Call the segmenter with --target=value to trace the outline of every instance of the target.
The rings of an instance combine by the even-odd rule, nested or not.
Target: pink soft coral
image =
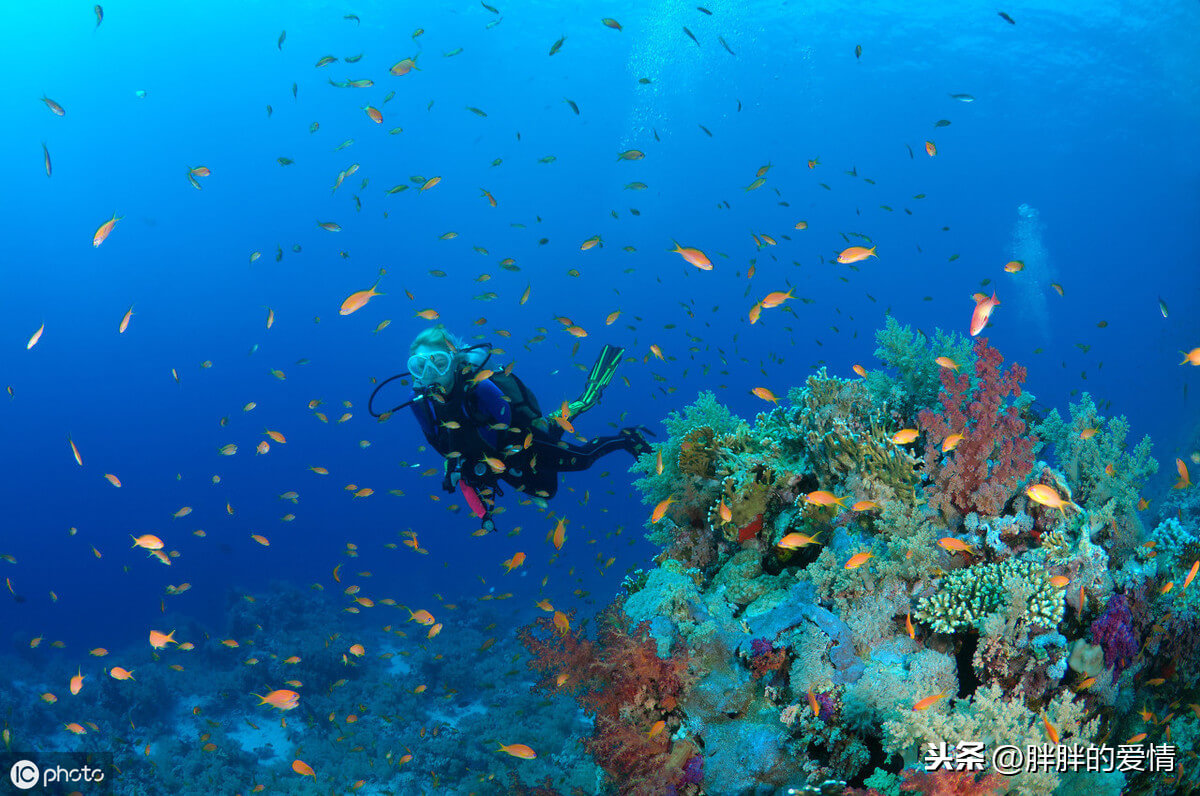
[[[659,658],[645,621],[631,630],[620,608],[610,608],[596,617],[600,628],[595,642],[588,640],[578,628],[559,633],[548,616],[521,630],[519,636],[532,655],[528,665],[544,675],[536,688],[550,693],[561,689],[570,693],[594,719],[593,735],[582,743],[598,763],[619,786],[621,794],[660,794],[683,779],[685,763],[694,751],[687,742],[670,743],[670,734],[679,721],[672,715],[690,680],[686,649],[666,659]],[[664,725],[654,728],[657,721],[664,720]]]
[[[977,338],[975,345],[975,374],[977,383],[972,391],[968,374],[956,375],[948,369],[942,369],[941,414],[925,409],[919,415],[920,426],[927,432],[925,466],[935,485],[929,490],[929,504],[945,515],[975,513],[997,517],[1032,468],[1034,447],[1038,441],[1035,435],[1026,435],[1027,428],[1016,406],[1004,402],[1008,396],[1019,397],[1026,373],[1024,367],[1013,363],[1006,374],[1002,372],[1003,356],[983,338]],[[941,444],[951,434],[963,434],[952,454],[941,454]]]
[[[947,770],[943,769],[933,772],[926,772],[909,769],[905,773],[900,787],[902,791],[913,791],[925,796],[994,796],[1005,784],[1005,777],[994,771],[978,776],[973,772]]]

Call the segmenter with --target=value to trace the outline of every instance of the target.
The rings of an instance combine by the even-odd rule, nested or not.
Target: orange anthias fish
[[[77,695],[82,688],[84,677],[81,673],[81,669],[77,669],[77,674],[70,679],[70,691],[72,695]]]
[[[1181,588],[1185,591],[1200,570],[1200,560],[1194,561],[1194,562],[1184,580]]]
[[[565,520],[560,519],[552,535],[552,543],[556,549],[561,549],[565,539]]]
[[[763,387],[756,387],[751,390],[751,393],[762,400],[778,403],[777,399],[773,392],[767,388]]]
[[[827,506],[836,505],[845,509],[844,503],[845,497],[837,497],[827,490],[819,490],[805,494],[805,502],[809,504],[820,506]]]
[[[856,554],[849,559],[844,566],[845,569],[850,570],[856,569],[860,567],[873,557],[872,553],[868,551],[864,551]]]
[[[964,435],[961,433],[956,433],[947,436],[943,441],[941,448],[942,452],[948,452],[954,450],[963,439]]]
[[[657,504],[652,513],[651,518],[652,524],[660,521],[665,515],[667,510],[672,503],[675,502],[673,496],[671,496]]]
[[[312,767],[308,764],[301,760],[297,759],[293,761],[292,766],[293,771],[303,776],[311,776],[315,778],[315,773]]]
[[[149,642],[154,649],[164,649],[168,643],[179,643],[173,638],[174,630],[167,634],[162,633],[158,631],[152,630],[149,633]]]
[[[869,248],[857,246],[851,246],[841,251],[837,257],[837,263],[848,264],[863,261],[873,256],[877,257],[875,245]]]
[[[105,241],[113,229],[117,221],[122,219],[118,215],[114,214],[113,218],[100,226],[94,234],[93,241],[93,247],[99,247]]]
[[[927,153],[930,157],[934,157],[937,153],[937,149],[935,144],[931,141],[925,141],[925,149]]]
[[[130,535],[134,542],[133,547],[140,547],[149,550],[161,550],[164,545],[163,541],[157,536],[150,534],[145,534],[135,537]]]
[[[917,429],[908,428],[897,431],[891,438],[892,444],[902,445],[909,444],[916,440],[919,433]]]
[[[959,366],[952,358],[944,356],[939,356],[934,361],[941,367],[957,371]]]
[[[517,552],[509,559],[505,560],[502,564],[506,569],[506,573],[511,571],[516,568],[521,566],[524,562],[526,557],[524,552]]]
[[[1172,488],[1177,490],[1181,490],[1191,486],[1190,478],[1187,466],[1182,458],[1176,458],[1176,466],[1179,476],[1179,480],[1174,484]]]
[[[1200,347],[1197,347],[1188,352],[1181,352],[1185,358],[1179,363],[1181,365],[1189,363],[1194,366],[1200,366]]]
[[[378,280],[370,289],[358,291],[353,293],[346,298],[340,307],[339,314],[345,316],[353,313],[365,306],[373,297],[384,294],[377,292]]]
[[[260,699],[260,706],[265,704],[282,711],[286,711],[298,707],[300,695],[297,692],[289,690],[273,690],[265,696],[255,693],[254,695]]]
[[[975,556],[975,552],[971,546],[963,541],[953,537],[943,537],[936,543],[949,552],[965,552]]]
[[[524,744],[510,744],[508,745],[500,744],[496,751],[502,751],[511,756],[528,760],[535,759],[537,756],[533,749]]]
[[[428,610],[424,609],[420,609],[415,612],[410,611],[410,617],[409,621],[416,621],[421,624],[426,626],[434,624],[434,618]]]
[[[1014,260],[1004,264],[1004,270],[1009,273],[1017,273],[1024,269],[1025,265],[1023,261],[1019,260]]]
[[[942,699],[946,698],[946,692],[941,693],[923,698],[912,705],[912,711],[920,711],[927,710]]]
[[[1059,743],[1059,734],[1057,730],[1048,720],[1043,711],[1041,716],[1046,734],[1050,741],[1055,744]]]
[[[820,712],[820,706],[810,685],[807,690],[806,694],[809,706],[815,716],[819,716]]]
[[[1058,510],[1065,515],[1064,509],[1068,506],[1078,508],[1075,504],[1065,499],[1058,494],[1056,490],[1049,486],[1042,484],[1035,484],[1026,489],[1027,496],[1036,503]]]
[[[675,247],[671,251],[679,254],[690,264],[702,270],[712,270],[713,266],[710,260],[703,252],[698,249],[685,247],[681,247],[678,242],[673,241]]]
[[[787,300],[793,298],[792,290],[788,290],[787,292],[777,291],[770,293],[760,302],[763,308],[773,308],[778,306]]]
[[[970,336],[977,336],[987,325],[994,308],[1000,304],[994,292],[990,298],[985,298],[977,302],[970,321]]]
[[[811,536],[797,532],[788,533],[777,543],[777,547],[790,550],[798,549],[816,543],[816,537],[821,534],[820,530],[818,533]]]

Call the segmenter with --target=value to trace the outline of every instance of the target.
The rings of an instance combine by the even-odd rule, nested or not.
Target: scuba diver
[[[402,408],[410,407],[428,443],[444,457],[443,491],[452,492],[459,488],[485,531],[495,530],[492,514],[497,496],[502,495],[500,481],[539,500],[551,499],[558,489],[558,473],[585,470],[606,454],[622,449],[636,458],[652,450],[643,435],[649,431],[640,426],[622,429],[617,435],[596,438],[582,445],[561,440],[565,431],[574,430],[570,421],[594,406],[615,373],[624,349],[606,344],[593,365],[580,398],[543,417],[535,396],[511,370],[511,365],[498,372],[485,368],[492,354],[490,342],[468,346],[439,324],[420,332],[411,343],[407,374],[399,374],[377,384],[367,408],[377,418],[385,417]],[[376,413],[370,405],[384,384],[407,375],[413,379],[413,395],[409,400],[384,413]]]

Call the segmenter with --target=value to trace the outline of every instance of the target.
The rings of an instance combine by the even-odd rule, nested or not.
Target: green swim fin
[[[605,345],[596,360],[587,378],[582,394],[568,405],[571,419],[593,407],[599,402],[603,390],[612,380],[625,350],[619,346]],[[551,418],[561,415],[561,409],[547,415]]]

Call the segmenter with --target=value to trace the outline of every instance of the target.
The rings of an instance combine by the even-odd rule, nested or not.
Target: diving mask
[[[453,362],[453,357],[449,352],[441,351],[415,354],[408,359],[407,365],[409,372],[415,380],[425,383],[429,383],[446,374],[449,370]]]

